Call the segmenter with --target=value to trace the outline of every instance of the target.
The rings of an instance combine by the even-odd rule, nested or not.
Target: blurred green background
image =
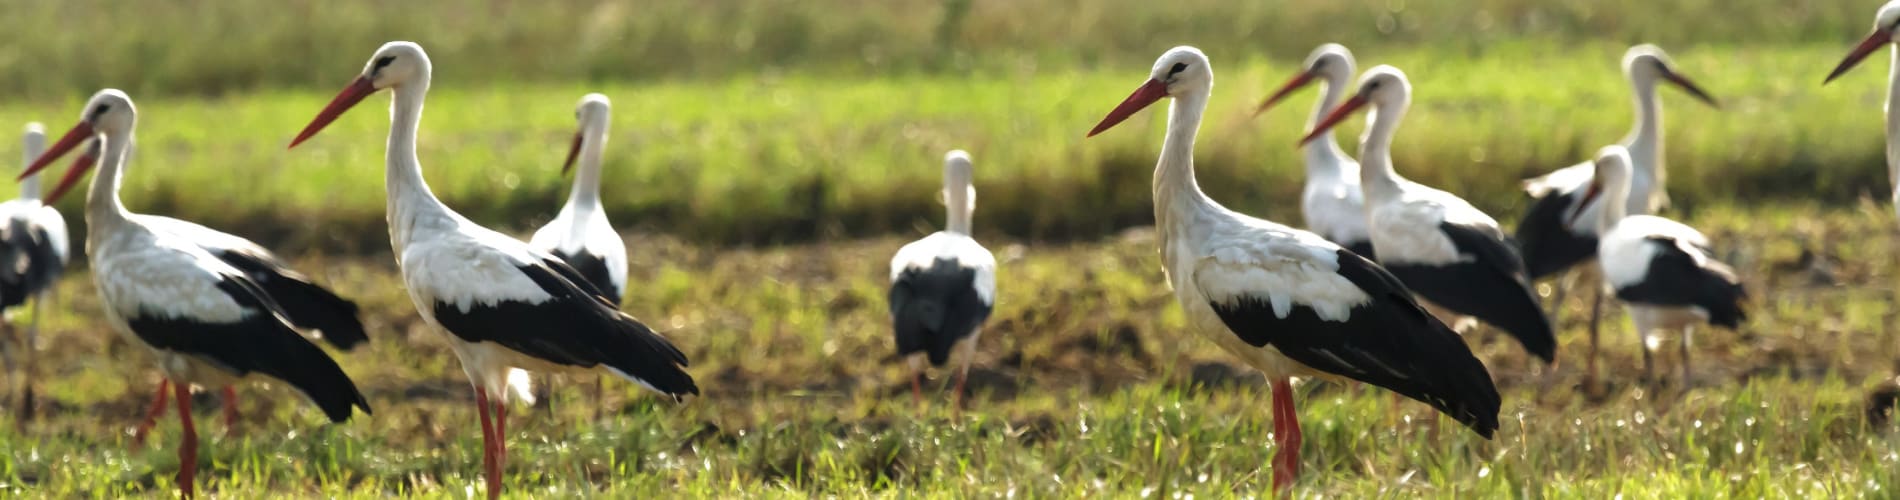
[[[1670,193],[1681,208],[1766,199],[1852,200],[1885,190],[1880,120],[1882,60],[1824,88],[1819,80],[1868,27],[1875,5],[1864,2],[1489,0],[1283,2],[1177,1],[718,1],[380,2],[364,0],[263,2],[141,2],[0,0],[0,78],[0,124],[42,120],[57,132],[70,124],[82,99],[101,87],[124,88],[142,105],[140,136],[126,197],[131,205],[297,243],[343,249],[382,247],[380,160],[386,124],[381,113],[358,111],[308,145],[287,153],[282,146],[383,41],[405,38],[425,45],[437,67],[421,152],[431,182],[451,204],[481,222],[522,228],[550,217],[567,192],[558,171],[575,99],[592,90],[611,95],[617,107],[604,192],[615,223],[715,243],[767,243],[926,230],[941,218],[934,194],[942,150],[968,148],[978,161],[978,233],[1039,240],[1090,238],[1149,221],[1148,182],[1164,119],[1154,110],[1101,137],[1083,141],[1082,134],[1141,80],[1154,57],[1178,43],[1202,47],[1214,61],[1218,85],[1197,153],[1205,187],[1227,205],[1282,221],[1295,222],[1301,166],[1293,149],[1315,91],[1255,120],[1247,114],[1316,44],[1339,41],[1354,49],[1362,67],[1397,64],[1414,79],[1417,97],[1394,151],[1401,174],[1465,195],[1506,222],[1524,206],[1518,180],[1580,161],[1630,128],[1629,93],[1617,63],[1629,43],[1657,42],[1724,105],[1716,112],[1665,88]]]

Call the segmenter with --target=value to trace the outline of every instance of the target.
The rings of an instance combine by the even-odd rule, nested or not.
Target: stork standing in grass
[[[1396,173],[1389,155],[1393,137],[1410,104],[1411,87],[1401,70],[1382,65],[1366,71],[1355,94],[1324,119],[1301,142],[1311,142],[1355,112],[1369,106],[1376,110],[1361,142],[1361,180],[1367,204],[1369,229],[1379,262],[1408,286],[1442,319],[1453,325],[1470,316],[1499,328],[1517,339],[1527,351],[1547,362],[1554,360],[1556,341],[1548,319],[1539,308],[1515,247],[1510,244],[1494,219],[1453,194],[1407,180]]]
[[[87,250],[107,322],[134,343],[149,347],[174,391],[184,435],[180,456],[179,485],[184,496],[192,497],[197,455],[197,439],[191,416],[190,386],[226,387],[254,373],[280,381],[300,391],[320,407],[333,422],[344,422],[357,407],[368,413],[369,405],[351,380],[323,350],[307,340],[284,316],[284,311],[245,270],[230,265],[194,243],[140,215],[128,212],[119,200],[120,178],[137,116],[132,100],[122,92],[108,88],[94,95],[84,107],[79,123],[30,166],[24,176],[37,172],[94,135],[101,141],[102,155],[84,207],[88,227]],[[84,163],[73,166],[46,199],[51,204],[73,187],[94,164]]]
[[[700,391],[685,369],[688,358],[665,338],[620,310],[562,259],[501,233],[480,226],[445,206],[427,187],[416,152],[417,131],[433,68],[423,48],[411,42],[389,42],[377,50],[359,73],[291,142],[293,149],[370,95],[385,88],[393,93],[385,172],[391,242],[408,292],[425,322],[445,334],[472,384],[484,436],[484,463],[488,497],[499,498],[506,455],[507,419],[506,397],[510,389],[520,399],[532,401],[522,370],[615,375],[677,399]]]
[[[1306,178],[1301,201],[1302,213],[1307,229],[1370,259],[1376,259],[1367,225],[1363,194],[1360,184],[1360,165],[1340,147],[1332,131],[1328,130],[1303,147]],[[1317,124],[1341,102],[1349,91],[1356,66],[1351,52],[1341,45],[1329,43],[1316,48],[1303,63],[1302,71],[1259,105],[1255,114],[1263,112],[1296,90],[1315,82],[1322,83],[1321,96],[1308,121],[1309,129]]]
[[[956,391],[956,409],[964,407],[965,385],[982,324],[991,314],[995,298],[995,261],[993,255],[971,237],[971,221],[976,195],[972,185],[973,167],[969,154],[955,149],[945,156],[942,194],[947,213],[945,229],[902,247],[891,261],[891,287],[889,300],[898,354],[906,359],[912,372],[913,399],[921,405],[922,399],[919,378],[926,360],[933,366],[942,367],[953,355],[959,358]]]
[[[1587,263],[1596,256],[1599,234],[1595,224],[1573,225],[1566,223],[1565,215],[1580,210],[1592,221],[1602,204],[1582,204],[1582,195],[1595,172],[1591,162],[1583,162],[1524,182],[1525,190],[1535,199],[1516,227],[1515,236],[1532,282],[1562,274],[1549,305],[1550,315],[1555,318],[1568,291],[1580,281],[1594,281],[1569,271]],[[1633,169],[1626,211],[1632,214],[1651,214],[1667,204],[1665,157],[1662,133],[1663,113],[1656,89],[1659,82],[1671,83],[1711,107],[1719,107],[1714,99],[1677,70],[1667,54],[1654,45],[1640,44],[1628,49],[1622,60],[1622,69],[1634,96],[1634,126],[1618,144],[1629,149]],[[1593,339],[1596,334],[1602,298],[1602,286],[1597,286],[1592,296],[1589,326]],[[1594,364],[1596,351],[1588,353],[1589,363]],[[1582,269],[1593,271],[1596,266],[1584,265]]]
[[[0,203],[0,218],[5,220],[0,227],[0,312],[10,312],[32,300],[31,318],[23,340],[13,333],[11,318],[0,318],[0,328],[7,329],[7,370],[20,378],[20,398],[16,423],[23,426],[33,418],[36,404],[35,386],[37,350],[41,301],[50,296],[68,261],[68,234],[64,219],[56,209],[40,200],[39,175],[27,175],[21,182],[19,198]],[[43,127],[37,123],[29,123],[23,136],[24,164],[29,164],[42,154],[46,147]]]
[[[1489,439],[1497,429],[1500,398],[1488,373],[1455,332],[1423,310],[1400,281],[1378,265],[1315,234],[1233,212],[1207,197],[1196,183],[1192,148],[1214,81],[1208,60],[1198,49],[1183,46],[1168,50],[1154,65],[1145,82],[1089,132],[1090,137],[1104,131],[1160,99],[1172,97],[1166,135],[1154,174],[1154,206],[1163,270],[1193,329],[1264,374],[1272,384],[1274,437],[1280,444],[1273,463],[1275,489],[1287,488],[1298,477],[1301,432],[1291,393],[1291,377],[1351,379],[1382,387],[1428,404]]]
[[[1845,74],[1874,52],[1884,47],[1900,42],[1900,0],[1888,2],[1877,10],[1873,31],[1854,48],[1843,59],[1826,77],[1824,84]],[[1892,109],[1895,101],[1900,99],[1900,49],[1893,52],[1885,106],[1886,122],[1886,157],[1893,189],[1892,196],[1896,213],[1900,213],[1900,116],[1896,116]]]
[[[1694,326],[1704,322],[1735,330],[1746,318],[1744,303],[1747,295],[1734,270],[1712,257],[1707,238],[1691,227],[1669,219],[1646,215],[1624,216],[1632,178],[1631,158],[1623,146],[1604,147],[1594,162],[1594,175],[1582,197],[1583,204],[1601,198],[1604,207],[1592,215],[1580,208],[1570,211],[1569,222],[1595,223],[1600,233],[1598,260],[1605,283],[1624,302],[1642,344],[1645,380],[1653,377],[1652,349],[1660,340],[1652,336],[1662,330],[1680,330],[1680,364],[1683,387],[1691,385],[1690,345]],[[1595,353],[1597,338],[1591,335],[1591,351]],[[1596,215],[1595,222],[1581,218]],[[1594,375],[1593,363],[1587,370]]]
[[[554,219],[535,232],[529,243],[532,247],[556,256],[573,268],[611,303],[619,305],[626,291],[628,267],[627,252],[621,237],[609,222],[599,202],[599,193],[602,158],[610,124],[611,104],[606,95],[591,93],[582,98],[576,109],[577,129],[563,165],[563,171],[576,170],[575,178],[567,201]],[[603,378],[595,377],[593,390],[596,407],[596,419],[600,417],[598,403],[603,400]]]
[[[355,303],[316,283],[312,279],[293,269],[290,264],[266,248],[247,239],[215,230],[197,223],[169,217],[139,214],[140,221],[149,229],[167,232],[195,245],[227,264],[244,272],[278,305],[288,321],[308,336],[320,338],[338,349],[349,351],[369,340],[361,321],[359,308]],[[161,379],[151,404],[142,421],[133,429],[133,446],[140,446],[165,409],[171,391],[169,380]],[[237,392],[233,386],[225,386],[222,391],[223,420],[228,432],[235,429],[239,417]],[[91,140],[70,169],[90,168],[98,162],[100,151],[99,141]]]

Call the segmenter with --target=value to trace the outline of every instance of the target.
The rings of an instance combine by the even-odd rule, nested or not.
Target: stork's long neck
[[[129,214],[124,207],[119,197],[122,169],[130,140],[129,133],[109,133],[101,135],[102,154],[98,162],[97,170],[89,186],[86,207],[86,217],[89,227],[94,231],[109,231],[120,226],[128,219]]]
[[[1390,103],[1375,103],[1370,118],[1370,125],[1362,137],[1360,153],[1362,187],[1368,206],[1394,199],[1401,195],[1401,185],[1403,178],[1396,173],[1391,159],[1390,150],[1395,132],[1409,105],[1409,95]]]
[[[568,206],[578,210],[590,210],[598,208],[600,175],[606,135],[605,124],[598,127],[588,127],[584,132],[580,148],[576,176],[570,192]]]
[[[1341,170],[1344,165],[1351,161],[1336,140],[1333,130],[1329,129],[1303,147],[1307,179],[1322,178],[1337,178],[1344,174]],[[1307,130],[1311,130],[1316,126],[1338,105],[1348,91],[1347,77],[1334,73],[1328,73],[1325,77],[1320,100],[1315,106],[1306,125]],[[1353,72],[1349,69],[1343,73],[1349,75]]]
[[[969,178],[954,178],[946,179],[945,192],[946,218],[946,230],[967,236],[972,234],[973,197]]]
[[[1153,185],[1156,223],[1163,233],[1171,234],[1171,230],[1213,205],[1196,183],[1193,161],[1193,148],[1210,89],[1203,88],[1187,92],[1173,98],[1164,142],[1154,175]]]
[[[387,214],[392,240],[398,253],[418,227],[429,224],[448,224],[454,221],[453,213],[433,195],[422,176],[420,164],[416,152],[418,127],[428,87],[428,76],[426,71],[417,82],[394,87],[391,111],[391,129],[387,140],[386,165]]]
[[[1635,122],[1631,131],[1623,142],[1629,151],[1632,162],[1632,184],[1639,184],[1645,192],[1633,193],[1625,203],[1632,203],[1631,212],[1646,213],[1652,209],[1652,202],[1656,197],[1653,193],[1661,190],[1666,184],[1666,171],[1663,161],[1663,139],[1660,132],[1663,126],[1663,116],[1656,90],[1656,80],[1652,77],[1632,77],[1630,83],[1632,88],[1635,110]],[[1645,182],[1634,182],[1638,176]]]
[[[1896,211],[1900,213],[1900,117],[1893,114],[1893,106],[1896,101],[1900,101],[1900,47],[1896,47],[1890,54],[1890,72],[1887,104],[1886,129],[1887,138],[1886,145],[1886,156],[1892,185],[1894,189],[1892,196],[1896,206]]]
[[[1603,200],[1598,204],[1601,208],[1599,213],[1598,234],[1608,234],[1613,227],[1628,214],[1627,206],[1631,193],[1631,182],[1626,174],[1625,177],[1614,181],[1600,180]]]
[[[24,165],[29,165],[45,152],[45,136],[36,129],[25,136],[23,143]],[[33,200],[40,199],[40,183],[38,174],[25,177],[20,181],[21,199]]]

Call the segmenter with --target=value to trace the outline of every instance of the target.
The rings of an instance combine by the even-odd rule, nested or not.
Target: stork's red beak
[[[1086,137],[1092,137],[1118,124],[1137,112],[1168,95],[1166,84],[1158,80],[1150,79],[1127,97],[1124,101],[1111,111],[1088,133]]]
[[[1261,103],[1254,112],[1255,116],[1265,111],[1282,99],[1289,95],[1296,90],[1314,81],[1316,77],[1314,73],[1307,71],[1299,74],[1294,77],[1285,84],[1277,91]]]
[[[1361,95],[1354,95],[1332,111],[1310,132],[1300,140],[1300,144],[1304,145],[1341,122],[1349,115],[1368,104],[1368,100]]]
[[[1868,56],[1892,40],[1893,33],[1888,30],[1877,29],[1854,48],[1824,80],[1824,85],[1849,71]]]
[[[569,151],[563,164],[562,173],[564,176],[570,171],[575,163],[583,141],[583,137],[581,132],[577,131],[573,137]]]
[[[339,92],[336,96],[297,136],[289,145],[287,149],[295,147],[316,134],[352,107],[377,90],[368,78],[360,76]]]
[[[1677,86],[1694,97],[1714,108],[1720,109],[1720,105],[1717,101],[1689,79],[1671,70],[1666,69],[1660,74],[1665,80]]]
[[[95,135],[93,128],[89,122],[81,121],[65,134],[29,166],[16,180],[22,180],[44,169],[58,159]],[[44,203],[53,204],[64,194],[71,189],[93,164],[76,164],[70,168],[60,182],[49,195],[44,197]]]

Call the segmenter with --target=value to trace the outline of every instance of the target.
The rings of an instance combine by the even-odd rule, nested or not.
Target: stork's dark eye
[[[387,66],[393,62],[396,56],[384,56],[375,60],[373,65],[372,70],[379,70]]]
[[[1369,91],[1378,89],[1381,85],[1383,81],[1373,80],[1375,81],[1368,82],[1365,87]]]
[[[92,120],[97,120],[110,109],[110,104],[101,104],[94,109],[90,115]]]
[[[1169,78],[1183,71],[1188,67],[1187,63],[1175,63],[1172,67],[1168,74]]]

